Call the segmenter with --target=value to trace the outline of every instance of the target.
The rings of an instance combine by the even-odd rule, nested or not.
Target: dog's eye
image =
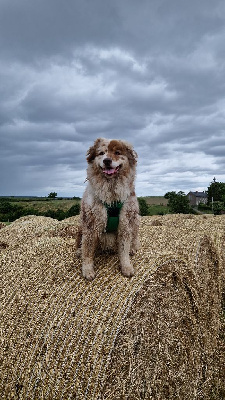
[[[103,151],[98,154],[100,155],[104,155],[106,153]]]
[[[115,151],[115,155],[121,155],[120,151],[116,150],[118,151]]]

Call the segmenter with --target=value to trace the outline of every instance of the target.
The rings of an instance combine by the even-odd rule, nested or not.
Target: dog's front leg
[[[82,273],[84,277],[85,278],[90,281],[94,279],[95,278],[94,263],[94,257],[97,239],[95,235],[90,233],[91,232],[86,232],[82,237]]]
[[[134,270],[130,260],[130,256],[129,256],[131,244],[131,235],[126,235],[124,238],[124,234],[120,234],[118,238],[118,245],[119,255],[121,270],[122,274],[127,277],[130,277],[134,275]]]

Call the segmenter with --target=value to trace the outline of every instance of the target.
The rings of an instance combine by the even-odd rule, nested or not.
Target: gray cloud
[[[132,142],[139,155],[137,182],[137,194],[142,195],[158,195],[170,190],[205,190],[213,177],[225,182],[224,164],[225,142],[224,72],[225,6],[222,0],[211,1],[206,0],[183,2],[162,0],[144,1],[131,0],[107,2],[103,0],[67,0],[29,1],[2,0],[0,7],[0,97],[0,195],[30,194],[45,195],[54,189],[60,195],[82,195],[86,173],[86,151],[96,137],[121,138]]]

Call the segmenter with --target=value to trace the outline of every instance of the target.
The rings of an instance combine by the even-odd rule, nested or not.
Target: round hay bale
[[[105,382],[102,399],[107,398],[118,399],[194,399],[205,398],[210,399],[216,388],[219,379],[218,368],[218,335],[220,327],[220,307],[221,295],[217,278],[218,268],[218,258],[206,238],[200,247],[199,255],[204,257],[197,266],[197,274],[182,261],[171,260],[161,264],[153,275],[144,284],[136,296],[117,336],[106,373],[107,378]],[[205,269],[202,275],[200,269],[204,262]]]
[[[103,255],[96,257],[96,279],[92,282],[86,282],[81,275],[81,261],[75,257],[75,236],[77,216],[61,222],[43,217],[22,218],[0,231],[0,241],[8,245],[0,250],[0,299],[1,303],[0,320],[0,394],[2,399],[160,399],[215,399],[225,390],[222,378],[224,355],[221,351],[223,344],[221,337],[221,302],[224,278],[224,218],[206,219],[197,216],[191,219],[180,216],[165,216],[160,231],[153,226],[149,217],[143,217],[140,230],[142,248],[132,260],[137,274],[129,280],[120,275],[117,255]]]

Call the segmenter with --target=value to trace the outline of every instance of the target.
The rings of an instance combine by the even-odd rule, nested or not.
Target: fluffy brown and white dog
[[[135,193],[134,183],[136,171],[137,155],[133,148],[128,142],[120,140],[111,140],[103,138],[98,138],[90,148],[87,153],[87,163],[88,161],[87,176],[88,184],[83,196],[81,204],[80,223],[77,239],[77,247],[81,249],[82,263],[82,271],[83,275],[86,279],[91,280],[95,278],[94,263],[95,250],[99,247],[103,250],[118,250],[119,257],[122,274],[125,276],[130,277],[134,274],[134,270],[130,260],[130,254],[134,253],[139,247],[138,231],[139,225],[139,208],[137,199]]]

